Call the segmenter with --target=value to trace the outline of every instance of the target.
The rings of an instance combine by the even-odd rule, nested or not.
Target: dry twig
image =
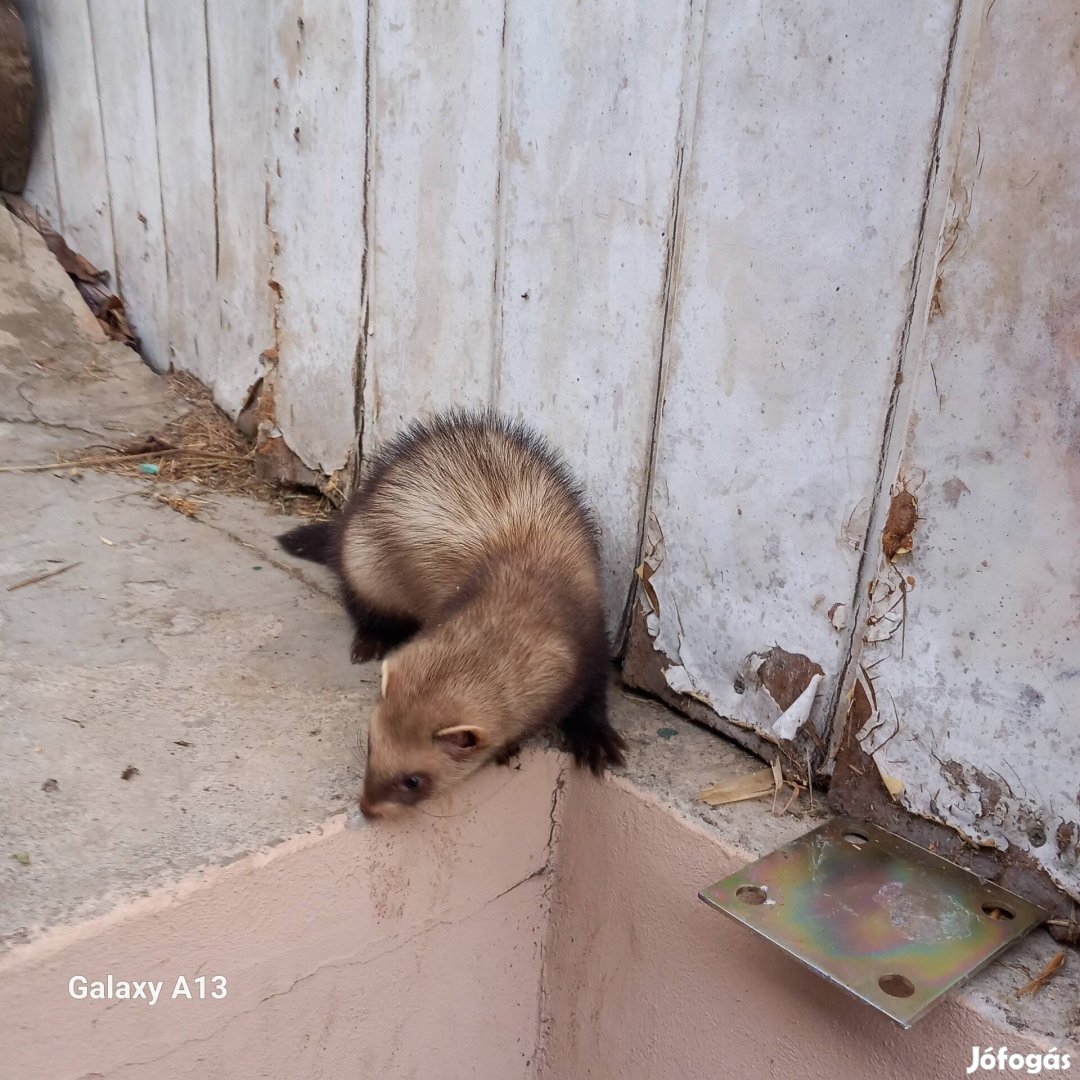
[[[38,574],[7,587],[6,591],[11,592],[65,573],[69,570],[81,565],[81,562],[75,562],[58,568]]]
[[[1067,953],[1063,950],[1051,959],[1040,973],[1016,991],[1016,998],[1029,994],[1033,995],[1043,988],[1061,969],[1064,965]]]

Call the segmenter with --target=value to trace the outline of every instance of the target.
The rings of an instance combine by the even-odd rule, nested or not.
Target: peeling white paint
[[[276,284],[275,343],[277,351],[276,418],[287,445],[310,467],[328,473],[343,467],[353,448],[357,391],[354,372],[362,322],[363,185],[366,160],[366,11],[363,5],[344,5],[306,0],[279,0],[271,14],[268,85],[271,91],[272,113],[267,164],[267,223],[272,243],[270,276]]]
[[[793,740],[804,724],[809,720],[812,707],[823,679],[822,675],[816,674],[811,679],[807,686],[793,704],[776,719],[772,726],[772,734],[778,739]]]
[[[671,689],[678,693],[691,693],[696,689],[685,667],[680,664],[669,666],[665,671],[665,678]]]
[[[685,664],[692,682],[726,718],[769,734],[778,711],[766,693],[737,679],[742,658],[777,645],[815,660],[826,672],[821,696],[829,698],[848,643],[814,607],[817,597],[853,598],[860,553],[839,540],[852,510],[872,498],[898,343],[905,320],[931,138],[945,64],[953,4],[924,0],[914,7],[841,3],[830,8],[711,5],[707,9],[697,117],[682,206],[687,228],[680,255],[650,510],[663,522],[666,557],[651,579],[662,607],[655,647]]]
[[[698,689],[687,669],[679,663],[665,669],[664,674],[665,679],[671,689],[677,693],[685,694],[706,704],[711,704],[707,696]]]
[[[887,722],[872,739],[880,769],[903,784],[902,804],[916,814],[949,824],[977,844],[1026,853],[1074,897],[1080,898],[1076,823],[1080,821],[1080,546],[1080,285],[1074,275],[1080,245],[1080,151],[1073,116],[1080,93],[1080,77],[1069,53],[1076,31],[1071,10],[1058,6],[1034,23],[1015,7],[997,4],[982,26],[941,245],[941,264],[897,477],[921,478],[914,551],[877,575],[894,583],[905,574],[917,582],[863,659],[874,666],[875,688]],[[1037,66],[1046,77],[1032,81],[1025,73]]]

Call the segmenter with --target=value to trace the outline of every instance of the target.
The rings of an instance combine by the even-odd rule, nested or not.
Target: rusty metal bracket
[[[1045,910],[906,840],[864,822],[838,817],[700,892],[700,899],[740,922],[829,980],[908,1028],[944,996],[1049,917]]]

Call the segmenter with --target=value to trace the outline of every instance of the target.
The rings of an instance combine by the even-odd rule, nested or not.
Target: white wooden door
[[[759,750],[783,729],[799,750],[790,764],[824,763],[833,698],[851,645],[843,614],[852,608],[867,514],[875,496],[886,418],[910,314],[928,178],[955,9],[949,0],[924,0],[914,8],[844,3],[824,11],[800,5],[710,4],[706,13],[696,118],[680,205],[682,220],[644,551],[647,619],[636,626],[629,667],[631,680],[656,692],[705,705],[696,714]],[[777,721],[817,676],[817,706]]]
[[[950,197],[923,306],[925,337],[912,343],[910,404],[897,430],[879,528],[884,530],[892,504],[894,526],[905,508],[915,530],[891,561],[875,532],[868,605],[859,626],[860,666],[851,676],[856,692],[853,721],[841,738],[834,790],[842,806],[903,828],[913,815],[940,828],[918,835],[951,854],[977,858],[981,869],[1055,906],[1051,884],[1080,900],[1080,433],[1080,145],[1075,126],[1080,76],[1070,53],[1078,28],[1073,7],[1055,2],[1036,20],[1015,5],[997,4],[977,22],[978,42],[956,129],[960,147],[955,173],[943,179]],[[903,528],[886,530],[885,548],[891,553]],[[883,798],[879,776],[886,777],[896,799]]]

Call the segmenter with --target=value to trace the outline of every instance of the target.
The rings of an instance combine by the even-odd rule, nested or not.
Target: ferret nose
[[[361,795],[359,799],[359,809],[364,816],[369,819],[374,819],[380,816],[372,803],[368,802],[365,796]]]

